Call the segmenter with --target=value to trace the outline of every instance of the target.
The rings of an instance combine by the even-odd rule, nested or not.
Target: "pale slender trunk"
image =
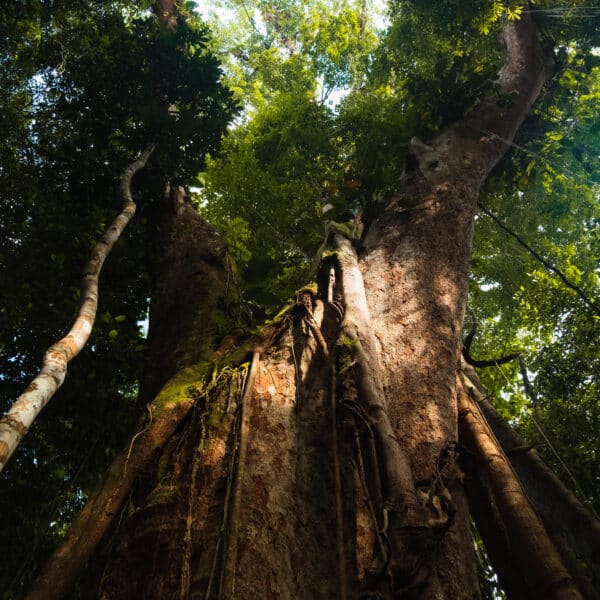
[[[82,350],[90,336],[96,315],[98,300],[99,276],[105,260],[127,225],[135,214],[136,206],[131,195],[130,186],[132,178],[137,171],[142,170],[155,147],[150,146],[132,163],[124,170],[120,184],[120,192],[123,203],[122,210],[95,245],[85,267],[77,316],[67,335],[51,346],[45,353],[41,369],[39,373],[0,421],[0,472],[4,467],[8,460],[41,411],[63,383],[66,376],[68,362]]]

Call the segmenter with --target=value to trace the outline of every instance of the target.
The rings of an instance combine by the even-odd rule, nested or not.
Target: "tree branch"
[[[463,363],[461,367],[462,373],[486,420],[515,471],[528,496],[541,516],[557,548],[561,548],[565,542],[581,560],[586,563],[595,581],[600,581],[600,523],[593,515],[558,478],[544,462],[534,448],[527,446],[523,440],[498,413],[487,397],[487,393],[473,368]],[[572,575],[576,577],[580,585],[581,577],[568,565]],[[584,582],[581,589],[587,589],[588,585]],[[593,598],[596,596],[588,593],[585,597]]]
[[[541,521],[523,489],[511,466],[475,400],[477,391],[465,378],[458,377],[457,393],[460,437],[461,441],[476,457],[478,466],[488,477],[496,505],[506,526],[511,550],[527,574],[527,583],[532,596],[560,600],[566,599],[583,600],[570,574],[564,566],[556,549],[545,530]]]
[[[478,324],[474,314],[470,310],[472,319],[472,327],[463,344],[462,354],[466,362],[474,367],[481,368],[496,366],[510,362],[520,357],[520,353],[519,352],[504,356],[497,359],[479,360],[473,358],[470,353],[470,347],[478,329]]]
[[[499,103],[497,94],[484,99],[466,118],[467,124],[481,133],[493,132],[494,136],[499,136],[512,140],[524,118],[529,112],[544,84],[554,71],[554,60],[546,54],[539,43],[535,24],[530,14],[523,14],[519,20],[510,21],[504,26],[501,39],[506,48],[507,58],[499,74],[497,82],[497,90],[500,95],[510,99],[510,104]],[[499,139],[486,140],[500,147]],[[504,154],[506,148],[499,150]]]
[[[537,396],[530,380],[528,374],[527,366],[524,359],[519,355],[519,367],[523,382],[523,386],[527,395],[533,406],[537,406]]]
[[[130,186],[133,175],[145,166],[155,147],[151,145],[142,152],[138,158],[125,169],[121,178],[120,191],[123,202],[123,209],[106,230],[94,247],[84,271],[84,276],[81,287],[81,298],[76,319],[68,333],[46,351],[40,372],[28,386],[0,421],[0,471],[3,469],[10,457],[41,411],[62,384],[66,376],[68,362],[80,352],[87,342],[91,333],[97,310],[99,281],[99,276],[105,260],[127,225],[134,215],[136,207],[131,195]]]

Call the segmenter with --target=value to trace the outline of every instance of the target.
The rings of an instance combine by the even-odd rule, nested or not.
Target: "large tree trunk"
[[[467,293],[473,223],[479,186],[504,152],[551,71],[539,48],[530,15],[523,14],[521,21],[507,25],[504,35],[509,58],[499,77],[500,91],[514,99],[508,108],[487,99],[465,119],[442,132],[429,146],[414,141],[415,164],[384,211],[371,226],[358,255],[349,241],[332,231],[329,258],[322,264],[318,289],[300,290],[296,304],[241,347],[230,351],[226,342],[212,357],[201,330],[214,321],[227,276],[222,258],[208,234],[211,260],[204,261],[206,268],[217,265],[208,282],[203,270],[171,270],[171,261],[185,255],[197,258],[198,235],[170,238],[165,251],[165,294],[156,298],[151,323],[153,368],[146,382],[147,403],[169,377],[173,377],[158,395],[160,406],[178,407],[177,434],[152,445],[136,462],[125,483],[110,481],[102,494],[111,501],[112,530],[96,560],[105,562],[99,584],[102,598],[453,598],[479,598],[469,516],[457,461],[457,358]],[[75,525],[79,546],[70,538],[37,584],[37,597],[56,597],[51,581],[63,564],[75,561],[85,529]],[[202,314],[197,296],[205,280],[211,289]],[[140,441],[157,424],[146,423]],[[136,457],[138,442],[132,443],[131,456]]]

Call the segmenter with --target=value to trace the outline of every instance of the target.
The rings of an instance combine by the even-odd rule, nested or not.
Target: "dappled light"
[[[14,3],[0,11],[0,469],[1,590],[5,600],[100,597],[107,600],[277,598],[410,600],[496,598],[582,599],[600,596],[599,328],[600,324],[600,7],[588,1],[430,0],[201,0],[59,0]]]

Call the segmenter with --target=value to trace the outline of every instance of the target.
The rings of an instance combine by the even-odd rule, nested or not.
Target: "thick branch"
[[[416,140],[412,144],[412,152],[418,160],[419,169],[428,180],[434,183],[441,183],[450,178],[473,179],[480,185],[495,165],[507,151],[518,129],[527,115],[545,83],[553,73],[553,60],[545,55],[537,38],[536,27],[529,14],[523,14],[520,20],[507,23],[503,30],[502,39],[506,48],[507,56],[496,83],[498,94],[491,94],[485,98],[464,118],[445,129],[426,146]],[[498,97],[509,101],[500,102]]]
[[[38,415],[65,380],[68,362],[82,350],[90,336],[97,311],[99,280],[99,276],[105,260],[127,225],[135,214],[136,206],[132,198],[130,188],[132,176],[144,167],[155,146],[151,145],[141,153],[139,157],[125,169],[121,178],[120,191],[123,202],[123,208],[94,247],[85,269],[81,289],[81,298],[76,319],[68,334],[46,350],[40,372],[12,406],[8,412],[0,421],[0,471],[4,468],[8,460]]]
[[[595,313],[600,316],[600,307],[588,297],[584,291],[578,286],[572,282],[565,276],[563,272],[546,260],[534,250],[516,233],[507,226],[495,215],[479,202],[478,207],[489,217],[504,231],[513,238],[524,248],[539,262],[546,268],[557,276],[563,282],[565,286],[574,291],[589,308]]]
[[[514,560],[505,526],[496,506],[486,476],[478,469],[472,469],[476,471],[465,478],[465,489],[468,501],[469,511],[475,523],[484,545],[487,554],[494,569],[497,574],[503,590],[510,599],[529,600],[531,596],[528,591],[523,574],[518,563]]]
[[[158,450],[163,447],[175,432],[192,406],[191,399],[182,401],[161,403],[151,407],[152,419],[145,429],[135,435],[128,449],[120,453],[110,467],[104,480],[97,491],[92,495],[72,525],[65,539],[48,560],[33,586],[26,600],[58,600],[64,597],[80,570],[93,554],[101,540],[120,513],[134,483],[153,458]]]
[[[538,40],[535,23],[529,14],[523,14],[519,20],[507,22],[502,33],[502,40],[507,50],[507,59],[499,74],[497,82],[497,89],[500,95],[510,100],[510,104],[505,106],[498,102],[498,97],[487,97],[465,118],[465,124],[473,130],[480,141],[492,151],[488,156],[491,160],[487,167],[487,173],[508,149],[506,140],[512,141],[523,120],[530,111],[544,84],[554,71],[554,63],[551,57],[545,54]]]

